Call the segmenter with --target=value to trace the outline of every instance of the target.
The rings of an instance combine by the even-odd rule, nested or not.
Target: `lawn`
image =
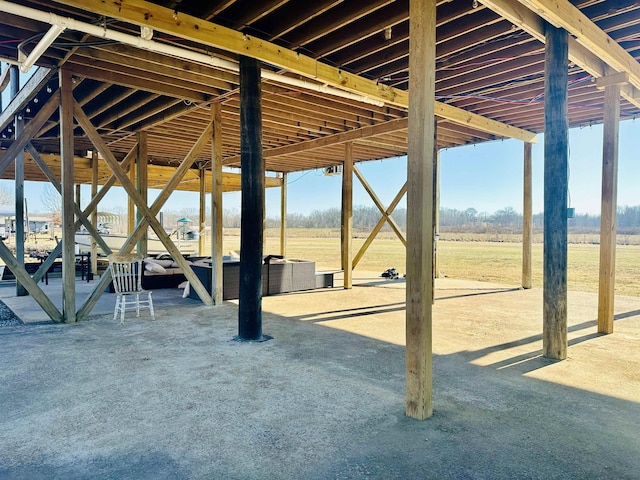
[[[513,242],[471,241],[455,241],[439,240],[439,269],[442,275],[452,278],[468,279],[519,285],[521,281],[521,244]],[[293,258],[313,259],[323,268],[340,268],[340,230],[289,229],[287,240],[287,256]],[[570,243],[568,249],[568,289],[590,292],[598,292],[599,244]],[[405,272],[405,250],[401,242],[388,233],[384,233],[381,238],[375,239],[355,269],[378,272],[395,266],[401,273]],[[616,264],[616,294],[640,296],[640,245],[618,245]],[[532,257],[532,281],[534,287],[542,287],[543,265],[543,247],[541,243],[534,243]],[[279,253],[279,233],[277,229],[268,229],[264,254]],[[239,249],[239,230],[225,229],[224,250]],[[356,233],[353,240],[354,256],[364,242],[366,234]]]
[[[452,278],[467,279],[516,285],[521,283],[521,247],[517,235],[475,234],[456,234],[448,233],[442,235],[439,244],[439,270],[442,275]],[[340,229],[289,229],[287,233],[287,246],[286,253],[289,258],[295,258],[315,260],[319,267],[325,269],[340,269]],[[568,289],[590,292],[598,292],[599,244],[585,242],[584,235],[570,234],[568,252]],[[393,266],[403,274],[405,270],[405,248],[392,232],[384,231],[373,242],[358,264],[356,270],[381,272]],[[619,235],[619,241],[627,244],[618,245],[616,257],[616,293],[623,295],[640,296],[640,246],[637,239]],[[543,247],[541,243],[533,243],[532,276],[533,287],[542,287],[543,263]],[[280,254],[279,229],[267,229],[264,254]],[[224,232],[223,252],[240,248],[240,230],[228,228]],[[354,231],[353,249],[354,257],[368,236],[368,231]]]

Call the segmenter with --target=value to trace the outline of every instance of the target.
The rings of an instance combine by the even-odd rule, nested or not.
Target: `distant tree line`
[[[511,207],[506,207],[492,213],[480,212],[473,208],[462,210],[443,207],[440,211],[440,227],[442,231],[483,233],[508,232],[520,232],[522,227],[522,214]],[[287,224],[288,228],[328,228],[339,229],[341,225],[340,208],[333,207],[323,210],[315,210],[308,214],[296,213],[287,213]],[[640,233],[640,205],[635,206],[619,206],[617,212],[618,232],[629,234]],[[381,217],[379,210],[374,206],[354,206],[353,211],[353,229],[372,229]],[[193,221],[191,228],[198,229],[198,211],[196,207],[189,207],[179,210],[163,210],[163,223],[166,229],[176,229],[178,220],[185,217]],[[568,219],[568,227],[575,232],[597,232],[600,225],[600,215],[586,214],[576,214],[575,218]],[[122,207],[114,207],[111,213],[115,219],[110,222],[114,231],[126,231],[126,209]],[[223,216],[223,226],[227,228],[240,228],[241,212],[237,209],[225,209]],[[60,208],[59,195],[46,195],[43,201],[50,211],[59,215]],[[397,208],[391,215],[401,230],[406,230],[406,208]],[[544,221],[543,212],[533,215],[533,228],[542,232]],[[280,226],[280,218],[276,216],[267,216],[266,223],[267,228],[275,228]],[[207,211],[207,223],[209,218],[209,211]]]
[[[471,231],[479,233],[486,232],[494,232],[498,229],[503,230],[517,230],[522,228],[522,215],[510,206],[491,213],[479,212],[474,208],[462,210],[442,207],[440,211],[440,225],[443,230],[454,230]],[[287,226],[291,228],[340,228],[341,222],[340,209],[334,207],[323,210],[315,210],[308,214],[296,213],[288,213],[287,218]],[[375,206],[355,206],[353,210],[353,228],[358,229],[364,229],[373,228],[382,215]],[[617,220],[618,230],[640,228],[640,205],[635,206],[618,206]],[[577,215],[573,218],[568,219],[569,228],[588,231],[598,230],[600,224],[600,215],[586,213]],[[230,228],[240,228],[240,211],[236,210],[225,210],[223,217],[224,226]],[[390,215],[402,230],[406,229],[406,208],[398,208]],[[533,224],[535,229],[542,229],[544,222],[543,213],[538,213],[533,216]],[[280,218],[269,216],[266,220],[267,228],[274,228],[280,226]]]

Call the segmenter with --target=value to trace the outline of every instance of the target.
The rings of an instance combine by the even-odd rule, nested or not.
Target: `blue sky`
[[[522,212],[523,164],[523,145],[520,141],[506,140],[449,149],[441,151],[441,206],[459,209],[474,208],[480,212],[492,212],[509,206]],[[570,130],[570,164],[569,193],[572,207],[576,208],[576,213],[600,213],[602,146],[602,125]],[[288,198],[288,211],[293,212],[308,213],[314,210],[340,206],[341,176],[325,177],[319,170],[289,175]],[[640,162],[636,152],[640,152],[640,120],[620,122],[620,131],[618,205],[640,205]],[[385,206],[389,204],[406,179],[406,157],[367,162],[357,165]],[[542,134],[533,149],[533,207],[534,213],[543,211],[543,162],[544,138]],[[354,205],[373,205],[371,200],[358,181],[354,178]],[[267,210],[270,215],[277,215],[279,206],[279,192],[271,191],[267,199]],[[226,203],[227,207],[236,202],[239,207],[239,196],[235,196]],[[400,206],[406,206],[404,199]]]
[[[441,154],[441,206],[459,209],[474,208],[480,212],[492,212],[509,206],[522,212],[523,143],[518,141],[507,140],[443,150]],[[599,213],[602,151],[602,126],[596,126],[570,130],[570,166],[569,193],[572,207],[576,207],[576,213]],[[302,213],[340,206],[341,176],[324,176],[320,169],[288,175],[288,211]],[[637,152],[640,152],[640,120],[620,123],[619,180],[618,205],[640,205],[640,190],[637,183],[640,178],[640,163]],[[361,163],[358,167],[384,204],[389,204],[406,179],[406,157]],[[539,140],[533,149],[533,213],[543,211],[543,136],[539,136]],[[25,187],[30,212],[46,212],[41,200],[44,184],[28,181]],[[122,189],[114,188],[100,204],[100,211],[126,211],[126,198]],[[170,199],[170,209],[179,211],[182,205],[197,205],[197,193],[176,192]],[[280,189],[269,189],[267,196],[267,213],[271,216],[279,216]],[[358,181],[354,178],[354,205],[374,205]],[[224,195],[224,209],[240,209],[240,195],[235,192]],[[83,188],[83,205],[89,200],[89,186]],[[12,189],[12,182],[1,181],[7,187]],[[157,192],[149,194],[152,200]],[[404,198],[400,206],[406,206]]]

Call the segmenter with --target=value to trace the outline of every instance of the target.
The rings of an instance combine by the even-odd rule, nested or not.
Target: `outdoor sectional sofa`
[[[314,261],[278,258],[277,256],[267,256],[262,267],[262,296],[333,286],[333,274],[329,280],[324,274],[316,274]],[[186,278],[176,263],[169,258],[148,258],[143,261],[144,273],[142,283],[143,288],[150,290],[165,288],[177,288]],[[240,262],[236,257],[225,256],[223,260],[223,300],[237,299],[239,295],[240,272]],[[211,291],[212,266],[210,257],[186,257],[194,272],[207,290]],[[196,299],[200,298],[194,288],[189,288],[189,296]],[[159,265],[163,268],[157,268],[154,264]]]
[[[268,259],[262,266],[262,292],[263,296],[306,290],[316,289],[316,281],[315,262],[303,260],[275,259]],[[240,270],[240,262],[236,260],[223,262],[223,300],[235,299],[239,298]],[[207,290],[211,292],[212,265],[204,266],[200,264],[194,264],[192,268]],[[196,291],[191,287],[189,294],[190,298],[200,299]]]
[[[167,253],[156,257],[148,257],[143,260],[143,267],[144,271],[142,279],[142,288],[149,290],[168,288],[176,288],[187,279],[177,264]],[[186,257],[187,262],[192,265],[198,262],[201,262],[208,257]]]

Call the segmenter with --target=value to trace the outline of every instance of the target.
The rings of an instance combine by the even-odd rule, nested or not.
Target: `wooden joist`
[[[132,0],[114,3],[97,0],[60,0],[61,3],[123,21],[146,27],[214,48],[241,55],[249,56],[266,63],[334,87],[405,108],[409,106],[409,93],[345,71],[276,44],[250,36],[229,28],[209,22],[187,14],[141,0]],[[459,109],[451,105],[436,102],[438,114],[454,122],[463,124],[507,138],[514,138],[535,143],[536,134]]]
[[[640,107],[640,64],[616,42],[596,25],[578,9],[565,0],[480,0],[487,6],[540,41],[545,42],[544,18],[555,26],[563,28],[575,36],[568,39],[569,59],[596,78],[607,76],[611,70],[628,73],[631,85],[621,89],[621,95],[634,105]]]
[[[175,170],[175,167],[154,165],[148,165],[149,188],[162,188]],[[88,158],[75,156],[74,160],[75,164],[74,173],[74,183],[91,184],[93,172],[92,160]],[[31,154],[26,152],[25,179],[29,181],[50,181],[37,165]],[[199,175],[198,170],[190,169],[181,183],[176,186],[176,190],[197,192],[199,187]],[[240,173],[222,172],[222,188],[224,192],[240,191]],[[106,162],[101,159],[97,161],[98,166],[97,185],[103,185],[112,174]],[[60,172],[61,163],[60,155],[54,154],[39,154],[44,161],[54,172]],[[265,176],[265,184],[266,188],[280,187],[283,179],[272,176]],[[5,179],[13,178],[14,172],[13,164],[9,164],[0,178]],[[206,174],[207,193],[210,193],[211,177],[211,172],[207,169]],[[60,180],[59,173],[55,176]],[[121,186],[116,180],[115,185]]]

